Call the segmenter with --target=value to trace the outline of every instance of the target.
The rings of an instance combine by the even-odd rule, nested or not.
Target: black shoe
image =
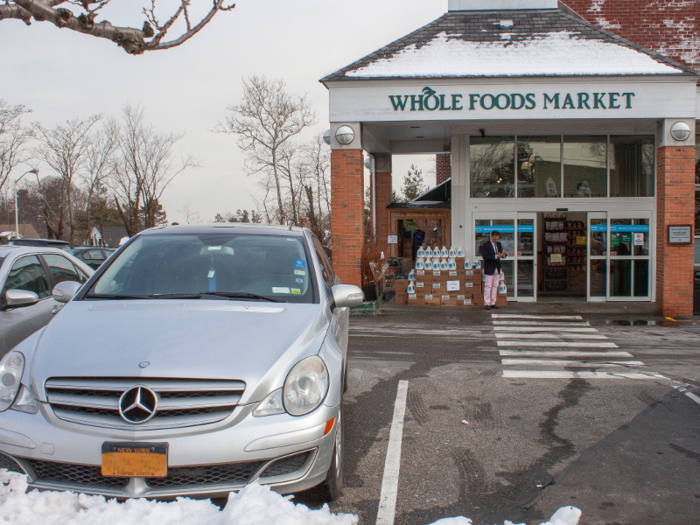
[[[498,306],[494,305],[490,307],[493,309],[497,309],[498,311],[499,307]]]
[[[486,307],[485,305],[485,310],[490,310],[491,308],[488,304]]]

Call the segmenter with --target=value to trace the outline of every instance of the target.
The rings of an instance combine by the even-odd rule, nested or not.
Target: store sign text
[[[480,109],[487,110],[535,110],[538,106],[538,96],[534,93],[507,93],[491,94],[471,93],[467,95],[457,94],[439,94],[430,87],[425,87],[419,95],[389,95],[394,111],[461,111],[467,109],[471,111]],[[591,109],[613,110],[618,109],[632,109],[632,103],[636,93],[630,92],[580,92],[576,93],[543,93],[540,102],[544,109],[580,110]]]

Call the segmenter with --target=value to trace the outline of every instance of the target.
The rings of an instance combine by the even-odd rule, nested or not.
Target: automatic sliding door
[[[517,253],[515,254],[516,272],[516,296],[519,301],[535,301],[537,288],[536,281],[537,272],[536,265],[536,255],[537,251],[535,231],[536,214],[532,213],[519,213],[517,223]]]
[[[608,221],[606,212],[588,213],[588,240],[587,249],[588,293],[587,297],[588,301],[606,301],[608,294],[607,290],[608,276]]]
[[[616,213],[617,217],[610,217],[610,246],[609,253],[610,259],[609,300],[629,301],[634,300],[650,300],[651,294],[650,278],[651,274],[651,239],[650,224],[651,220],[649,216],[643,217],[639,214],[634,218],[618,218],[620,214]]]

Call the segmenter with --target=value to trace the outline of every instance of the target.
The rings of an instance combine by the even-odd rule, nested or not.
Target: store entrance
[[[538,256],[540,263],[541,274],[539,280],[539,297],[568,297],[586,300],[587,294],[587,257],[588,251],[587,212],[549,212],[538,214],[538,232],[542,249]]]

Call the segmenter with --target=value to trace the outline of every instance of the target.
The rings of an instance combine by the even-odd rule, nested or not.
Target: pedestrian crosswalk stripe
[[[567,347],[604,348],[618,348],[617,344],[610,342],[594,342],[572,341],[506,341],[498,340],[496,344],[500,347],[552,347],[556,348]]]
[[[527,326],[545,326],[553,328],[556,327],[581,327],[589,325],[588,321],[583,321],[574,323],[572,322],[539,321],[506,321],[494,320],[492,324],[497,325]]]
[[[548,326],[494,326],[493,329],[497,332],[534,332],[551,333],[552,327]],[[564,330],[560,330],[556,333],[599,333],[598,330],[592,327],[585,327],[579,328],[575,327],[571,327]]]
[[[583,379],[626,379],[649,380],[668,379],[660,374],[650,372],[646,373],[634,372],[596,372],[582,371],[578,372],[574,371],[541,371],[505,370],[502,376],[506,378],[535,379],[574,379],[578,378]]]
[[[546,333],[525,333],[503,332],[498,332],[495,334],[497,338],[531,339],[555,339],[566,338],[589,339],[607,339],[606,335],[590,333],[565,333],[559,332],[554,334],[545,332]]]
[[[513,314],[492,314],[492,318],[501,319],[551,319],[574,320],[583,320],[582,316],[578,315],[535,315]]]
[[[555,351],[537,351],[515,350],[500,350],[499,355],[503,357],[578,357],[582,358],[591,357],[599,357],[603,358],[618,357],[632,358],[634,356],[630,353],[625,351]]]
[[[508,358],[502,360],[502,364],[507,366],[522,365],[531,365],[554,366],[583,368],[590,368],[607,367],[644,366],[643,361],[599,361],[567,360],[545,359]]]

